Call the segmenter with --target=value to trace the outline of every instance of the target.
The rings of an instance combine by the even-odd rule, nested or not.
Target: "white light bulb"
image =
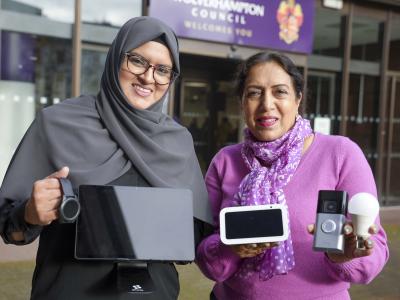
[[[379,204],[377,199],[371,194],[362,192],[354,195],[350,200],[348,206],[348,212],[351,216],[353,227],[354,233],[357,237],[357,243],[356,245],[358,249],[364,249],[364,241],[370,237],[369,229],[371,225],[373,225],[376,218],[379,212]]]

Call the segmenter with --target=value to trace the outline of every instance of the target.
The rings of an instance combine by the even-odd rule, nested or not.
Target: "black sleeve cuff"
[[[18,205],[11,211],[7,224],[6,238],[6,242],[18,245],[23,245],[28,244],[35,240],[40,234],[43,226],[29,224],[25,220],[25,210],[26,200]],[[11,234],[11,233],[15,232],[23,232],[24,240],[20,241],[16,241],[12,239]]]

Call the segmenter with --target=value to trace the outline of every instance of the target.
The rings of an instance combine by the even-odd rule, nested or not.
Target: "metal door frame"
[[[388,72],[387,75],[388,82],[390,82],[390,88],[388,89],[389,95],[389,99],[388,108],[389,108],[387,128],[387,141],[386,139],[387,147],[386,172],[385,180],[384,195],[384,204],[387,204],[389,195],[391,179],[391,169],[392,165],[391,164],[392,151],[394,128],[393,129],[394,119],[394,113],[396,101],[395,97],[396,95],[396,84],[400,82],[400,72]]]

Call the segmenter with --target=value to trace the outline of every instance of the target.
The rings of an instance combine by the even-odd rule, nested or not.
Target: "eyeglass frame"
[[[168,83],[161,84],[156,81],[154,74],[157,66],[163,66],[168,68],[170,67],[160,64],[155,64],[157,65],[150,64],[150,63],[147,59],[140,55],[135,53],[125,52],[124,55],[127,59],[126,58],[126,63],[127,71],[132,74],[137,76],[145,74],[151,67],[153,70],[153,78],[156,84],[159,85],[165,85],[169,84],[178,77],[179,73],[173,70],[173,68],[171,68],[171,77]],[[132,72],[129,68],[128,63],[129,65],[129,57],[131,56],[135,56],[139,57],[144,60],[147,64],[148,65],[144,72],[142,73],[137,74]]]

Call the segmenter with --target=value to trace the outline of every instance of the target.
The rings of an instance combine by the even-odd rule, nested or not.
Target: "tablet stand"
[[[148,266],[146,262],[141,263],[135,262],[117,262],[117,288],[119,293],[142,294],[146,294],[151,293],[155,291],[155,287],[152,279],[148,270]]]

